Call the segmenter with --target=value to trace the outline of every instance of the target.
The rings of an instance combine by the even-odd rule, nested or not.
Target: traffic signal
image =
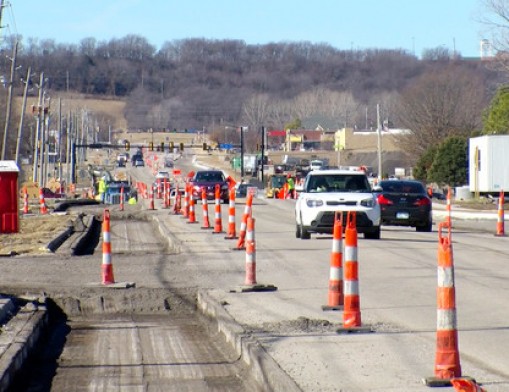
[[[184,144],[182,141],[180,144],[180,151],[184,151]]]
[[[152,151],[153,151],[153,146],[154,148],[153,143],[154,142],[149,142],[149,150]]]
[[[125,149],[126,151],[130,151],[130,143],[129,141],[125,141]]]
[[[175,142],[171,141],[170,140],[169,145],[170,152],[173,152],[174,148],[174,143]]]
[[[203,150],[206,151],[207,149],[207,143],[205,142],[203,142]]]
[[[160,151],[163,152],[164,152],[164,142],[161,142],[160,145]]]

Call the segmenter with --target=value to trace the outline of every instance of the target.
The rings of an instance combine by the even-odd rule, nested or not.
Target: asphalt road
[[[359,280],[363,326],[373,331],[369,333],[338,333],[342,326],[342,312],[324,312],[321,307],[326,304],[331,246],[331,235],[314,236],[309,240],[295,239],[294,201],[255,199],[252,216],[256,219],[256,263],[257,283],[276,285],[277,291],[241,293],[237,289],[244,284],[246,272],[246,252],[235,250],[236,241],[200,228],[200,224],[190,224],[183,218],[163,209],[159,200],[154,211],[147,211],[148,201],[142,199],[137,207],[127,206],[124,215],[147,216],[147,220],[131,225],[121,218],[112,221],[114,267],[116,280],[136,282],[136,288],[127,295],[90,287],[100,281],[100,255],[75,258],[39,258],[37,262],[23,258],[16,259],[15,268],[10,260],[0,260],[3,284],[37,288],[51,287],[50,292],[76,296],[76,290],[84,288],[80,305],[82,309],[91,309],[98,304],[111,312],[98,323],[90,322],[78,331],[91,331],[87,339],[69,334],[69,345],[63,348],[61,365],[71,364],[61,372],[84,370],[100,381],[105,375],[86,354],[75,355],[81,344],[100,357],[109,356],[101,364],[116,374],[121,385],[153,385],[156,391],[166,371],[178,362],[171,353],[181,346],[166,329],[173,330],[157,317],[168,307],[177,308],[185,303],[190,304],[195,292],[221,306],[240,326],[242,339],[255,339],[303,391],[424,391],[429,389],[421,379],[433,376],[436,340],[437,232],[419,233],[410,228],[383,227],[381,241],[359,239]],[[459,344],[463,375],[474,377],[489,391],[509,391],[509,370],[506,347],[509,343],[509,301],[508,238],[493,236],[494,221],[478,218],[471,220],[453,210],[453,240]],[[246,374],[227,347],[216,346],[222,355],[217,361],[231,364],[232,373]],[[125,304],[153,316],[109,319]],[[152,179],[149,168],[137,168],[133,176],[147,182]],[[203,357],[188,355],[183,371],[191,370],[191,364]],[[237,201],[237,228],[244,208],[244,199]],[[191,155],[180,162],[183,169],[193,166]],[[140,364],[140,352],[147,355],[147,362],[140,368],[131,364]],[[70,314],[76,305],[60,299]],[[149,229],[151,218],[157,223],[159,234]],[[151,352],[163,347],[167,347],[157,359]],[[227,221],[227,208],[222,207],[223,226]],[[184,330],[182,343],[190,338]],[[207,378],[207,369],[197,379]],[[162,341],[152,338],[155,330]],[[166,297],[169,288],[176,296]],[[215,331],[209,340],[214,344]],[[479,221],[487,227],[480,230]]]

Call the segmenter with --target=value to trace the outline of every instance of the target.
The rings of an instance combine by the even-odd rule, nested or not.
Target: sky
[[[1,22],[3,35],[20,34],[25,41],[29,38],[52,39],[61,44],[77,44],[84,38],[94,38],[99,41],[122,38],[131,34],[143,37],[158,50],[164,43],[187,38],[224,39],[242,40],[247,44],[260,44],[284,42],[308,42],[316,44],[328,44],[339,50],[388,49],[402,49],[419,57],[424,49],[442,47],[458,52],[464,57],[480,57],[480,39],[491,37],[483,36],[483,25],[477,21],[483,11],[480,0],[239,0],[88,0],[84,1],[68,0],[48,0],[43,2],[34,0],[4,0],[4,8]]]

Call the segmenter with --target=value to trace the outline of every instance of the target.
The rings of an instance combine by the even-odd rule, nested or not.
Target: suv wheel
[[[380,239],[381,235],[381,230],[379,225],[377,228],[372,231],[364,233],[364,238],[367,239],[376,239],[376,240]]]
[[[300,226],[300,238],[304,240],[310,239],[311,237],[311,235],[309,231],[302,226]]]
[[[301,229],[299,224],[296,224],[296,230],[295,234],[296,238],[301,238]]]

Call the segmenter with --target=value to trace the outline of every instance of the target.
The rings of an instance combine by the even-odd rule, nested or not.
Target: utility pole
[[[25,85],[24,89],[22,105],[20,118],[18,132],[16,147],[15,160],[17,165],[19,166],[19,153],[22,136],[23,124],[24,117],[26,108],[28,89],[30,83],[31,73],[31,67],[29,67],[27,72],[27,76],[25,82],[24,80]]]
[[[5,160],[6,149],[7,141],[7,137],[9,130],[9,124],[11,115],[12,99],[12,93],[14,81],[14,76],[16,68],[16,59],[17,55],[18,41],[16,41],[13,50],[13,56],[11,60],[10,81],[9,80],[8,95],[6,113],[5,126],[4,130],[1,157],[2,160]]]
[[[39,159],[41,155],[42,147],[40,142],[41,136],[41,115],[43,95],[44,81],[44,74],[45,73],[41,72],[39,85],[39,89],[38,104],[36,110],[37,110],[36,131],[34,147],[33,177],[33,181],[37,183],[40,181],[38,175],[38,171]]]
[[[264,126],[262,126],[262,133],[261,137],[262,141],[261,146],[261,178],[262,186],[264,187],[265,182],[264,181],[264,167],[265,143],[265,135],[266,131]]]

